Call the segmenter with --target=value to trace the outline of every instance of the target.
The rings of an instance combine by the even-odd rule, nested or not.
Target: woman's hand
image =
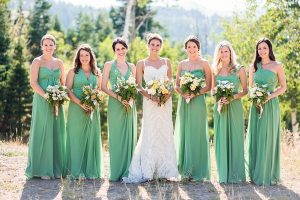
[[[91,109],[90,106],[89,106],[85,104],[79,104],[82,109],[86,112],[88,112],[86,113],[90,112]]]
[[[164,102],[167,102],[169,98],[174,94],[172,93],[169,94],[164,96],[163,98]]]
[[[272,96],[270,95],[268,95],[267,99],[261,104],[266,104],[268,101],[272,99]]]
[[[228,97],[222,97],[221,100],[221,104],[225,105],[230,103],[230,101],[226,98]]]
[[[192,93],[193,94],[186,93],[181,96],[185,99],[191,99],[195,97],[196,97],[196,95]]]
[[[191,99],[190,95],[191,96],[189,93],[184,93],[186,94],[182,94],[182,97],[185,99]]]
[[[160,101],[159,97],[155,96],[151,96],[150,99],[150,100],[154,102],[159,103]]]
[[[125,100],[121,100],[120,102],[126,107],[130,106],[129,105],[129,102]]]

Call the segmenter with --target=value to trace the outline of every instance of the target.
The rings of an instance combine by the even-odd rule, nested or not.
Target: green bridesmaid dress
[[[63,176],[65,172],[65,145],[66,139],[64,114],[62,106],[59,106],[59,113],[57,117],[54,114],[54,107],[49,104],[45,99],[38,94],[34,93],[32,106],[32,116],[29,140],[28,163],[27,161],[26,175],[28,178],[45,176],[53,178]],[[59,68],[54,70],[52,70],[42,65],[39,70],[38,79],[39,86],[45,91],[48,85],[60,85],[60,80],[61,72]]]
[[[102,155],[101,134],[100,117],[99,108],[95,109],[91,117],[77,104],[71,101],[70,102],[68,112],[66,131],[67,129],[67,173],[72,179],[83,178],[95,179],[101,177],[102,167]],[[88,85],[92,85],[93,87],[97,87],[98,81],[97,77],[92,73],[91,73],[89,78],[87,78],[84,72],[80,68],[78,72],[74,77],[73,84],[73,93],[78,99],[82,99],[83,92],[82,87]]]
[[[244,143],[244,116],[242,104],[241,99],[231,100],[228,105],[223,105],[221,112],[220,114],[217,110],[218,104],[216,103],[214,107],[214,130],[215,152],[219,181],[219,182],[224,183],[237,183],[242,182],[246,180],[245,174]],[[234,84],[235,88],[234,89],[235,94],[239,92],[240,84],[240,80],[237,74],[238,70],[242,67],[237,66],[233,73],[227,76],[223,76],[217,75],[216,80],[224,81],[228,81]]]
[[[196,181],[205,180],[210,180],[210,162],[209,141],[206,104],[204,94],[193,98],[188,104],[183,97],[180,97],[178,103],[177,114],[175,126],[175,138],[177,150],[177,155],[178,169],[180,174],[182,178],[192,179]],[[203,70],[197,69],[189,72],[200,78],[204,78],[205,76]],[[182,75],[188,71],[182,70]]]
[[[117,100],[115,98],[109,97],[108,106],[108,124],[109,142],[110,164],[110,181],[118,181],[128,174],[128,169],[130,165],[134,150],[137,140],[137,116],[135,103],[132,108],[127,112],[124,106]],[[113,92],[116,88],[117,80],[122,77],[126,80],[129,78],[131,73],[129,65],[128,64],[128,69],[124,77],[122,75],[116,66],[116,61],[114,61],[111,67],[109,77]]]
[[[249,120],[247,139],[248,158],[247,160],[249,177],[255,184],[260,185],[270,185],[277,184],[280,179],[280,113],[279,102],[277,97],[270,99],[266,104],[263,105],[263,112],[261,118],[259,118],[259,114],[256,109],[254,105],[251,106]],[[254,82],[260,85],[267,84],[268,86],[268,90],[271,94],[277,85],[278,81],[277,75],[273,72],[267,69],[263,69],[261,63],[258,63],[258,68],[254,75]]]

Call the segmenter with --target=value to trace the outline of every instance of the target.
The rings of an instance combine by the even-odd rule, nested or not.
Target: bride
[[[153,96],[148,95],[144,88],[141,87],[143,77],[146,83],[151,80],[172,79],[172,71],[170,63],[167,59],[159,57],[159,52],[162,46],[162,37],[157,34],[150,34],[147,41],[148,45],[149,55],[146,59],[142,60],[137,63],[137,82],[141,90],[141,94],[143,95],[143,108],[142,131],[129,168],[129,172],[127,177],[123,177],[123,182],[128,183],[136,183],[143,182],[159,178],[164,178],[175,181],[178,176],[175,148],[173,134],[172,109],[172,93],[167,97],[164,105],[158,106],[159,99]]]

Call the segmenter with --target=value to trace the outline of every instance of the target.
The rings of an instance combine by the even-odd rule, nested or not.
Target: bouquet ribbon
[[[263,108],[261,104],[257,105],[256,107],[259,114],[259,119],[260,119],[263,113]]]
[[[189,103],[191,99],[190,98],[186,98],[188,99],[185,99],[186,103],[188,104]]]
[[[59,114],[58,110],[59,112],[59,103],[54,103],[54,113],[57,118],[58,116],[58,112]]]

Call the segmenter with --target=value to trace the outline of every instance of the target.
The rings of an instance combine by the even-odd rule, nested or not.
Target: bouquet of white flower
[[[234,85],[233,83],[226,80],[222,81],[217,81],[216,92],[216,98],[218,102],[218,109],[217,109],[220,114],[222,109],[223,104],[221,103],[221,99],[222,97],[226,97],[229,102],[233,97]]]
[[[261,118],[263,112],[263,108],[262,106],[264,102],[268,99],[268,97],[270,94],[267,89],[268,89],[268,85],[266,84],[262,85],[256,84],[254,84],[254,87],[250,88],[249,91],[249,95],[250,99],[256,107],[257,110],[259,114],[259,118]]]
[[[126,100],[129,104],[131,108],[133,105],[133,103],[137,96],[137,87],[136,80],[131,74],[130,77],[126,80],[123,78],[119,78],[117,81],[117,83],[115,93],[120,96],[122,100]],[[126,110],[128,113],[130,109],[127,105],[126,108]]]
[[[59,105],[63,104],[67,101],[69,101],[68,92],[68,91],[67,87],[59,85],[55,85],[53,86],[49,85],[46,89],[45,98],[49,103],[50,104],[54,106],[54,113],[57,118],[58,114],[58,111]]]
[[[165,97],[170,94],[173,88],[173,82],[168,79],[162,79],[160,80],[150,80],[150,81],[146,83],[146,90],[149,95],[154,96],[159,98],[158,106],[160,106],[164,104],[165,102]]]
[[[97,88],[98,87],[93,88],[92,85],[86,85],[88,86],[83,86],[82,91],[83,89],[83,95],[81,99],[81,103],[86,105],[90,107],[89,113],[88,111],[87,114],[89,114],[92,121],[93,112],[99,105],[99,104],[102,100],[103,99],[103,95],[101,94]]]
[[[203,88],[205,83],[205,79],[202,78],[200,79],[194,76],[193,74],[189,73],[185,73],[184,75],[180,77],[180,87],[183,94],[187,93],[196,95],[200,94],[201,87],[202,88]],[[190,99],[186,99],[186,103],[189,103],[190,101]]]

